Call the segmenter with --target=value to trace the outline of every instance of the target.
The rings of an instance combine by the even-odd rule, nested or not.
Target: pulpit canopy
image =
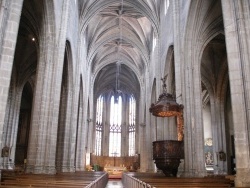
[[[155,104],[151,104],[151,107],[149,108],[150,114],[151,112],[154,116],[161,117],[168,117],[181,115],[183,110],[183,105],[178,104],[176,101],[175,97],[171,94],[167,93],[166,84],[166,80],[167,76],[161,79],[163,82],[163,93],[159,96],[158,100]]]
[[[158,100],[155,104],[151,104],[151,107],[149,108],[150,114],[151,112],[154,116],[161,117],[168,117],[181,115],[183,109],[183,105],[179,105],[175,100],[173,96],[170,94],[165,92],[160,95]]]

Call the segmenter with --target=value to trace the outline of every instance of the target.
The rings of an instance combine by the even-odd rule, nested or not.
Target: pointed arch
[[[72,139],[73,139],[72,136],[71,132],[74,132],[75,126],[71,126],[71,125],[73,106],[72,101],[73,103],[73,76],[72,59],[70,42],[66,40],[65,51],[63,66],[62,77],[61,89],[59,114],[58,125],[57,140],[56,161],[56,165],[57,171],[64,171],[73,167],[70,167],[76,162],[74,161],[70,161],[71,155],[70,151],[75,150],[75,148],[70,148],[74,146],[69,144]]]

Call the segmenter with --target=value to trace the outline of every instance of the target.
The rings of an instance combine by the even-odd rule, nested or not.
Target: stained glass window
[[[109,156],[121,156],[121,131],[122,113],[122,100],[121,96],[117,97],[117,99],[115,99],[115,96],[112,96],[111,99],[110,118],[110,125],[109,144]]]
[[[122,98],[123,97],[114,95],[111,97],[110,104],[110,109],[109,140],[109,156],[114,156],[118,157],[121,156],[121,146],[122,142],[121,138],[122,124]],[[134,96],[132,95],[129,99],[128,107],[129,107],[129,114],[127,125],[129,135],[128,136],[128,152],[129,156],[131,156],[135,155],[135,132],[136,128],[135,124],[136,120],[135,121],[136,113],[136,102]],[[96,137],[95,150],[95,154],[100,156],[102,152],[102,140],[104,127],[103,126],[103,100],[104,100],[102,96],[101,96],[97,99],[96,114]]]
[[[101,155],[101,148],[102,138],[103,126],[102,122],[103,110],[103,96],[101,96],[97,99],[96,114],[96,135],[95,150],[95,154],[99,156]]]
[[[136,102],[133,96],[130,97],[129,106],[129,156],[131,156],[135,155],[135,125],[136,109]]]

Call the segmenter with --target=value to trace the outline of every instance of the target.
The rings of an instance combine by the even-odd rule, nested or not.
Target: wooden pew
[[[18,187],[41,187],[70,188],[87,187],[85,188],[98,187],[95,185],[103,185],[104,188],[107,183],[108,179],[108,174],[103,172],[77,172],[75,173],[62,173],[54,175],[46,175],[38,174],[40,175],[32,174],[18,174],[2,173],[2,181],[0,185],[0,187],[4,187],[6,188],[13,187],[11,188]]]
[[[176,178],[166,177],[162,175],[154,173],[124,173],[123,180],[125,188],[126,187],[130,184],[134,185],[135,188],[145,187],[152,188],[170,188],[185,187],[194,187],[207,188],[216,187],[220,188],[221,187],[231,187],[231,183],[229,179],[227,179],[224,177],[214,177],[194,178]]]

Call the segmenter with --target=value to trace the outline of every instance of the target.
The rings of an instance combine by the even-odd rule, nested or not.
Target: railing
[[[86,188],[105,188],[106,185],[108,181],[108,173],[104,173],[104,174],[95,180],[85,187]]]
[[[129,173],[123,173],[122,178],[122,180],[124,187],[142,188],[155,188],[155,187],[148,184],[130,175],[132,174]]]

